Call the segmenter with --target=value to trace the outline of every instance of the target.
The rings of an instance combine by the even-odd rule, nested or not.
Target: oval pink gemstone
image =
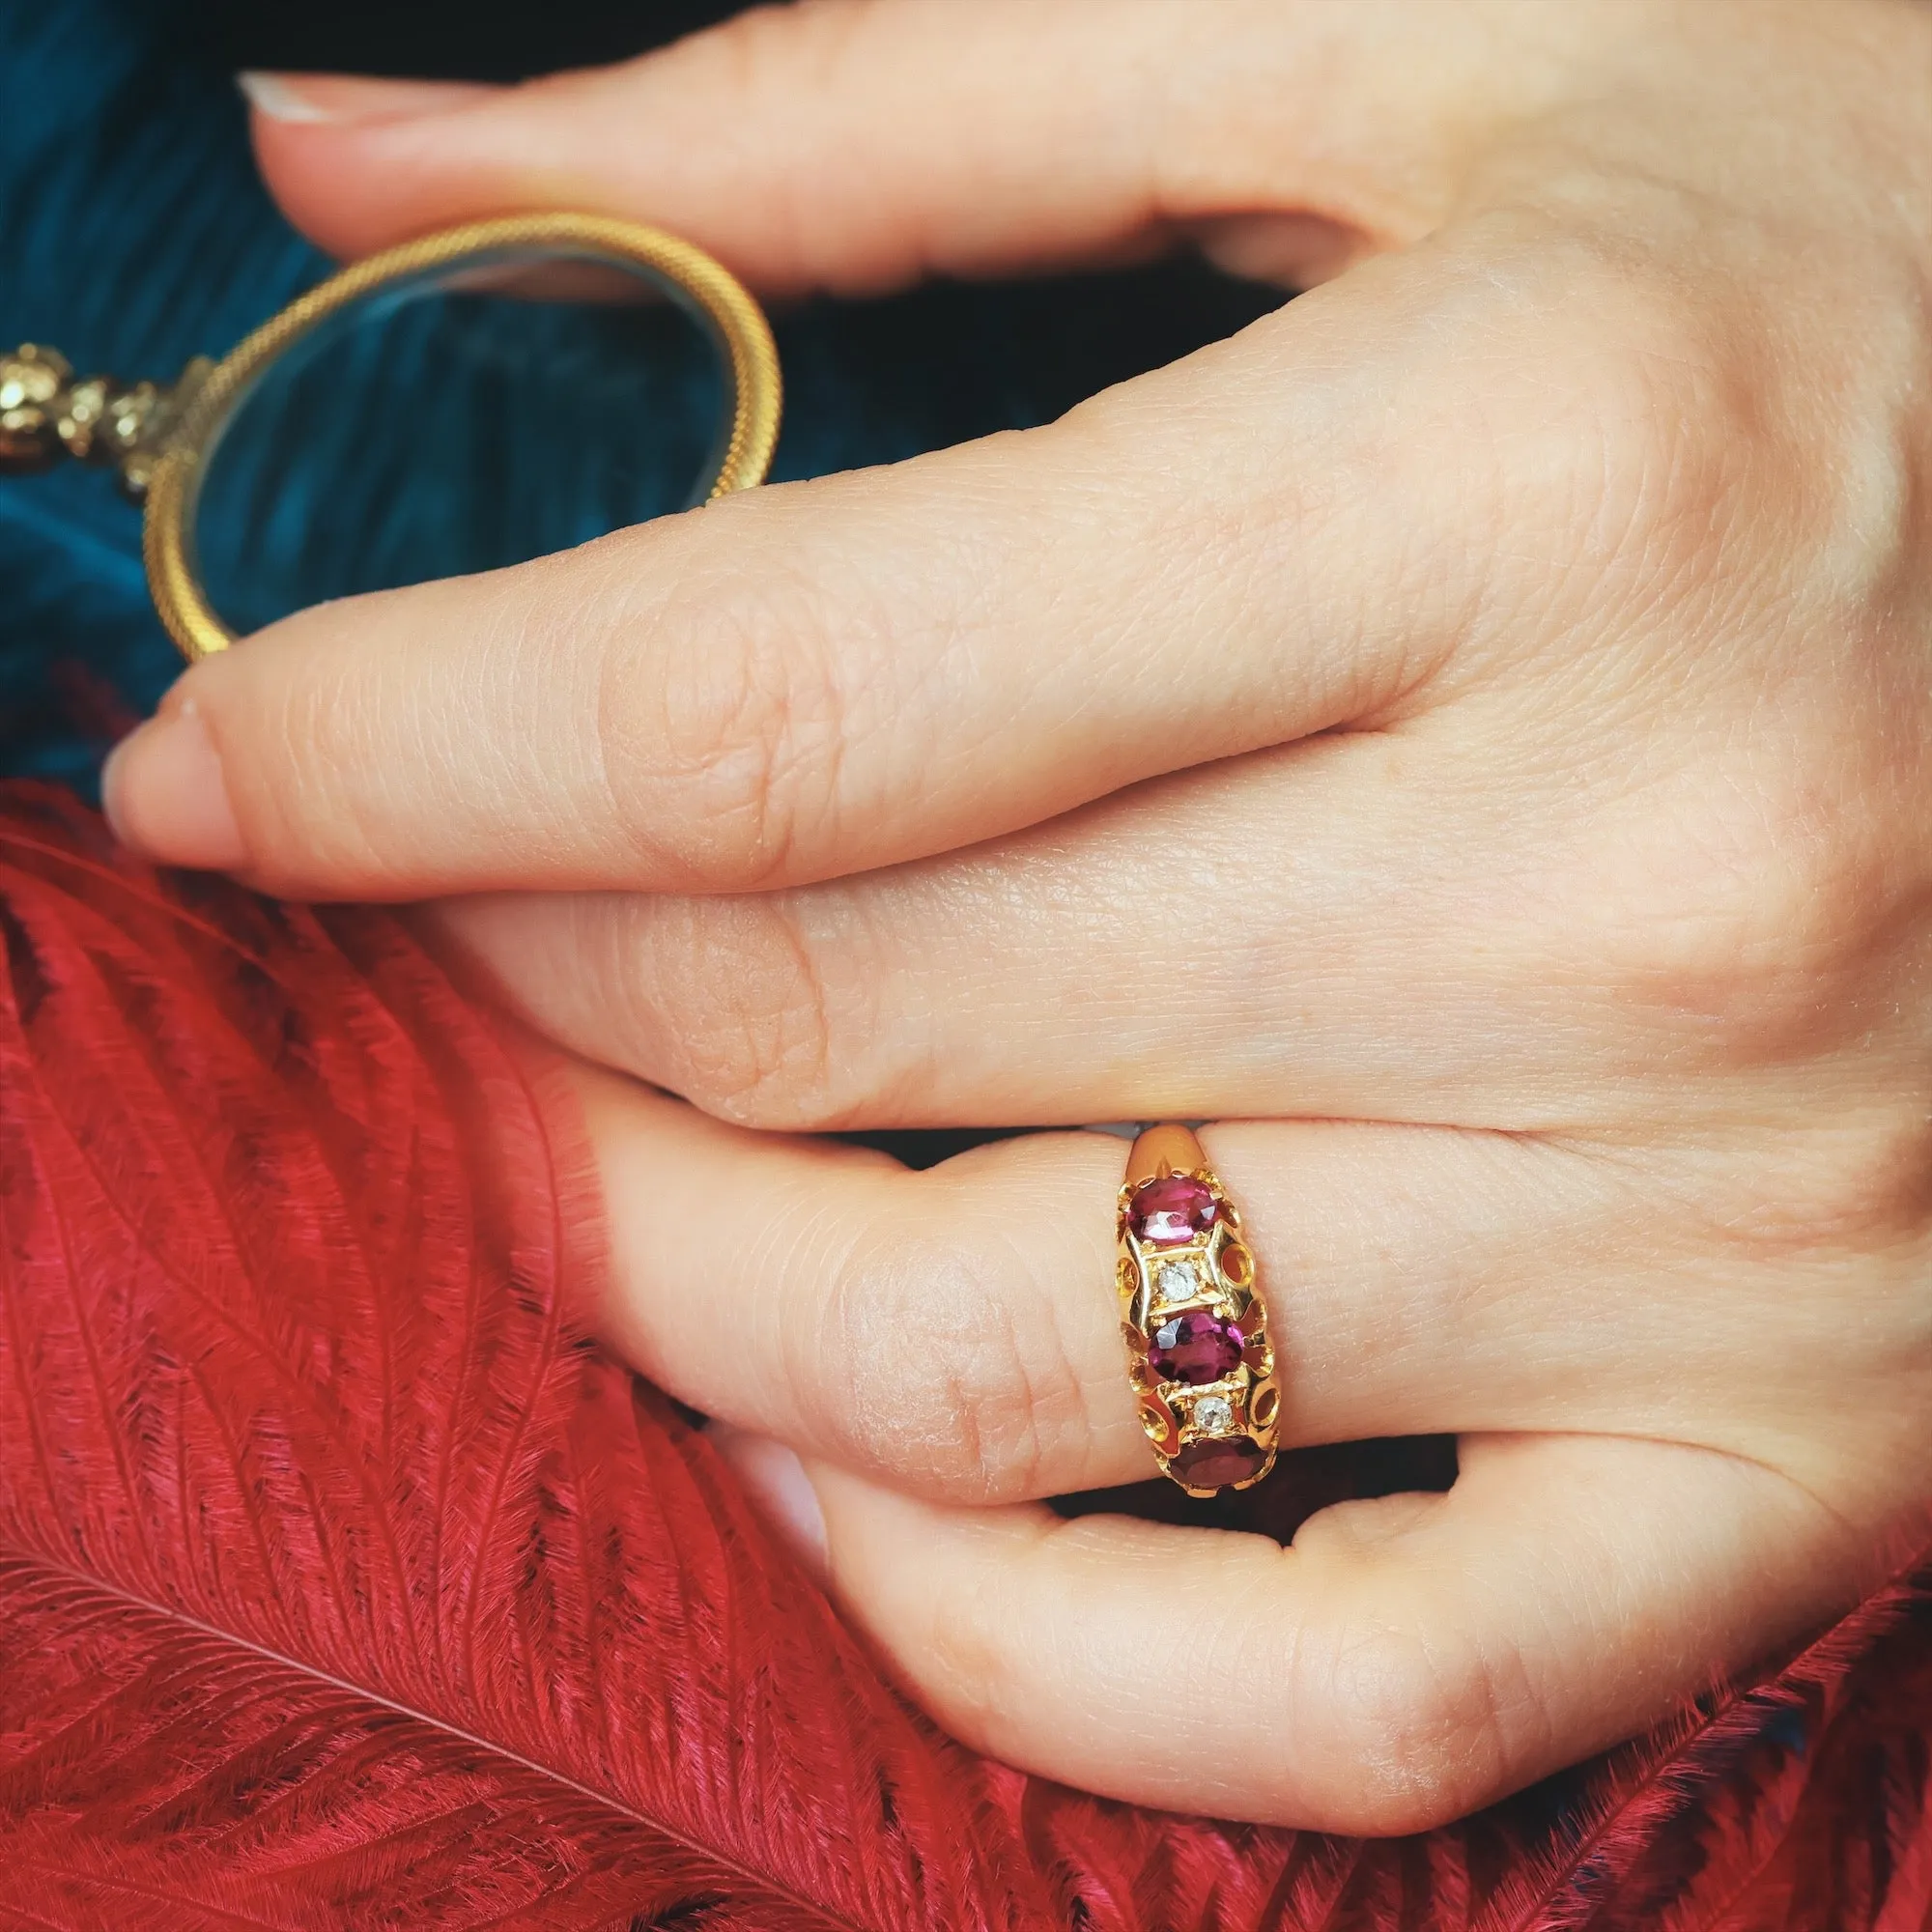
[[[1247,1437],[1198,1440],[1184,1446],[1171,1459],[1170,1471],[1187,1486],[1197,1489],[1217,1489],[1254,1477],[1265,1460],[1265,1453],[1258,1443]]]
[[[1186,1176],[1171,1176],[1145,1184],[1130,1198],[1128,1223],[1137,1239],[1156,1246],[1167,1246],[1193,1242],[1215,1223],[1220,1209],[1211,1192],[1202,1181]]]
[[[1207,1311],[1197,1311],[1178,1316],[1161,1325],[1153,1334],[1149,1351],[1149,1367],[1161,1380],[1198,1385],[1217,1380],[1232,1372],[1241,1359],[1246,1340],[1238,1324]]]

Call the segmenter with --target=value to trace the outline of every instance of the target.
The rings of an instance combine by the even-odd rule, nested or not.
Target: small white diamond
[[[1230,1403],[1222,1396],[1208,1396],[1194,1405],[1191,1417],[1198,1428],[1217,1435],[1230,1431],[1234,1418]]]
[[[1161,1267],[1156,1277],[1161,1301],[1167,1303],[1180,1302],[1191,1297],[1197,1293],[1198,1278],[1193,1267],[1176,1263],[1168,1263]]]

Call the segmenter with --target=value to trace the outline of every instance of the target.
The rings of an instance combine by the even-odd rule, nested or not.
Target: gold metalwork
[[[128,384],[108,375],[76,380],[68,359],[47,346],[28,343],[0,357],[0,473],[24,474],[48,469],[65,457],[118,469],[125,493],[136,502],[143,500],[164,440],[214,364],[209,357],[194,358],[172,388],[148,381]]]
[[[278,356],[328,318],[380,288],[480,258],[551,255],[601,259],[641,269],[692,298],[715,330],[731,371],[731,419],[706,502],[762,482],[775,450],[781,409],[781,384],[775,342],[759,305],[728,270],[700,249],[654,227],[597,215],[553,213],[510,216],[453,227],[371,256],[323,282],[250,334],[218,363],[196,357],[172,388],[150,383],[126,385],[104,377],[75,383],[68,363],[52,350],[30,344],[0,359],[0,472],[41,469],[68,455],[119,468],[126,492],[146,504],[143,555],[156,610],[176,643],[190,662],[229,646],[236,637],[206,599],[194,561],[194,518],[208,457],[241,403]]]
[[[1250,1440],[1262,1453],[1258,1465],[1230,1487],[1246,1490],[1264,1478],[1275,1462],[1280,1407],[1278,1367],[1256,1277],[1255,1260],[1241,1234],[1240,1218],[1189,1128],[1167,1124],[1147,1130],[1135,1143],[1117,1203],[1117,1291],[1130,1379],[1138,1396],[1140,1419],[1164,1472],[1194,1496],[1212,1496],[1225,1485],[1197,1487],[1174,1466],[1176,1457],[1194,1442]],[[1151,1367],[1152,1337],[1163,1323],[1198,1310],[1236,1322],[1245,1344],[1240,1359],[1227,1375],[1204,1385],[1161,1380]],[[1133,1233],[1128,1212],[1141,1186],[1176,1174],[1203,1182],[1217,1203],[1214,1223],[1188,1243],[1144,1245]],[[1193,1289],[1178,1294],[1163,1287],[1160,1275],[1171,1267],[1192,1275]]]

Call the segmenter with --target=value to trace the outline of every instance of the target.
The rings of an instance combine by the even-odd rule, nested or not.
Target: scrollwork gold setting
[[[1189,1129],[1163,1125],[1138,1139],[1117,1200],[1117,1286],[1122,1337],[1142,1424],[1165,1474],[1194,1496],[1209,1497],[1225,1488],[1247,1489],[1263,1480],[1274,1463],[1280,1408],[1278,1365],[1252,1251],[1243,1236],[1241,1218]]]

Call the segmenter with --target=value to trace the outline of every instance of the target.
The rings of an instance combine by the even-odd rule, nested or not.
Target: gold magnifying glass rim
[[[730,432],[706,501],[759,484],[769,469],[779,432],[782,396],[778,352],[767,320],[755,299],[723,265],[695,245],[650,225],[582,213],[552,212],[481,220],[441,230],[363,259],[316,286],[246,337],[206,378],[185,409],[148,487],[143,532],[144,562],[157,612],[174,640],[189,662],[227,648],[237,637],[211,607],[194,565],[194,524],[207,452],[256,378],[295,342],[347,305],[390,282],[458,263],[467,256],[520,249],[562,249],[640,266],[688,293],[714,324],[728,357],[732,389]]]

